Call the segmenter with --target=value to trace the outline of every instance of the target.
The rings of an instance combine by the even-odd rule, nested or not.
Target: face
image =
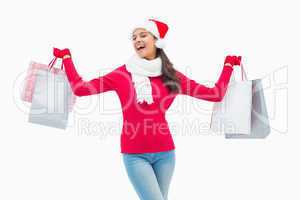
[[[133,46],[137,54],[142,58],[144,58],[150,60],[155,58],[156,56],[156,48],[155,43],[156,39],[151,33],[146,30],[142,28],[138,28],[136,29],[135,29],[132,35],[132,38]]]

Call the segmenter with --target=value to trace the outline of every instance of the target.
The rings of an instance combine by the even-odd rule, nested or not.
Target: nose
[[[137,45],[141,43],[141,39],[137,37],[134,41],[133,44],[136,45]]]
[[[142,38],[138,35],[137,37],[136,35],[135,41],[137,42],[142,40]]]

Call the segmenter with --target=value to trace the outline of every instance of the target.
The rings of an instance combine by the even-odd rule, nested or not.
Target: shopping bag
[[[252,80],[252,100],[251,121],[251,134],[247,135],[241,134],[235,134],[225,133],[225,138],[229,139],[232,138],[262,138],[266,138],[270,133],[270,128],[269,121],[266,104],[264,94],[262,80],[260,79],[255,79],[257,80]]]
[[[252,81],[248,81],[243,65],[241,65],[241,71],[242,81],[235,81],[235,75],[233,74],[228,85],[226,93],[222,101],[214,103],[213,110],[211,118],[210,129],[214,132],[223,134],[228,133],[236,133],[249,135],[251,132],[251,115],[252,93]]]
[[[21,98],[22,100],[30,103],[32,102],[32,98],[35,87],[36,77],[37,72],[39,69],[46,70],[53,64],[54,60],[53,58],[50,63],[48,65],[40,63],[33,61],[30,62],[29,67],[27,70],[26,76],[24,80],[24,85],[21,92]],[[76,102],[76,97],[74,94],[70,96],[70,98],[69,111],[71,112],[73,109]]]
[[[32,101],[29,116],[29,122],[42,125],[63,129],[65,129],[67,125],[69,112],[70,96],[72,95],[72,91],[62,66],[61,65],[61,69],[52,67],[55,63],[57,58],[55,58],[47,68],[40,68],[36,70],[35,75],[35,82],[34,91],[32,97]]]

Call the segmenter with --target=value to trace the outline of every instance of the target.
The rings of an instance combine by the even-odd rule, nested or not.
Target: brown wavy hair
[[[180,81],[176,75],[176,71],[171,62],[167,56],[163,49],[157,48],[157,56],[160,56],[162,61],[162,78],[164,85],[168,88],[171,93],[176,92],[178,92],[180,88]]]

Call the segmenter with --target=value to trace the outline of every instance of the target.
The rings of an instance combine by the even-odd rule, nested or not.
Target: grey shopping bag
[[[72,93],[68,80],[63,69],[54,68],[53,65],[55,64],[57,57],[51,61],[49,68],[39,69],[38,70],[36,75],[36,79],[33,97],[29,115],[29,122],[42,125],[63,129],[65,129],[67,125],[68,121],[68,115],[69,111],[68,107],[70,104],[70,96]]]
[[[263,138],[267,137],[270,133],[270,128],[269,121],[266,104],[265,101],[264,93],[261,79],[255,79],[257,80],[252,80],[252,100],[251,121],[251,134],[247,135],[241,134],[225,134],[225,138],[227,139],[231,139],[237,138],[235,139],[259,138]]]

